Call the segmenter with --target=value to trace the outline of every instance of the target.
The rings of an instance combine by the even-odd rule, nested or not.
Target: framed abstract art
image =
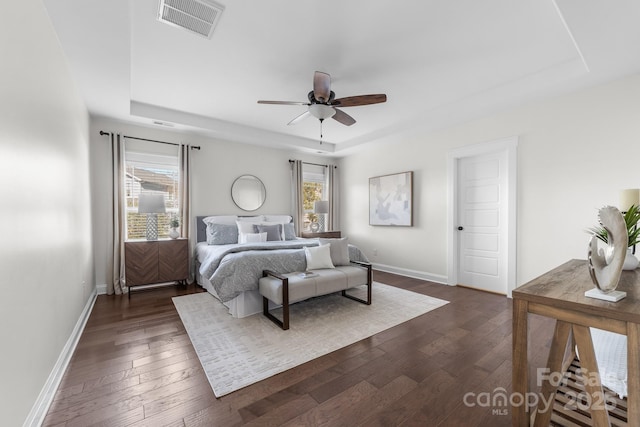
[[[412,226],[413,171],[399,173],[369,178],[369,224],[374,225],[397,226]]]

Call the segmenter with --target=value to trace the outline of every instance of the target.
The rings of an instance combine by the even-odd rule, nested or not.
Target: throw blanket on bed
[[[200,263],[200,274],[209,279],[221,301],[226,302],[234,298],[242,292],[250,290],[256,290],[263,270],[267,269],[280,273],[306,270],[305,246],[318,246],[318,240],[302,240],[300,241],[291,241],[273,242],[258,244],[244,244],[202,247],[197,251]],[[349,244],[349,255],[351,260],[368,262],[366,256],[355,246]]]

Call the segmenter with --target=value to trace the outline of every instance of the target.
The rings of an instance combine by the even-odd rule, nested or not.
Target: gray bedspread
[[[200,264],[199,273],[209,279],[221,301],[226,302],[234,298],[242,292],[250,290],[256,290],[263,270],[267,269],[280,273],[302,271],[306,270],[305,246],[318,246],[318,241],[314,239],[301,239],[294,241],[271,242],[252,244],[210,245],[199,243],[196,248],[196,257]],[[355,246],[349,245],[350,260],[368,262],[366,256]]]

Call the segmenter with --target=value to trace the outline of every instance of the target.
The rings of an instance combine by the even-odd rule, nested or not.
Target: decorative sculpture
[[[588,256],[590,276],[596,287],[589,291],[585,292],[585,296],[612,301],[618,301],[626,296],[626,292],[615,291],[619,281],[626,255],[628,243],[628,237],[627,228],[623,216],[617,208],[610,206],[605,206],[599,210],[598,218],[608,235],[608,244],[606,250],[598,247],[598,237],[594,234],[589,243]]]

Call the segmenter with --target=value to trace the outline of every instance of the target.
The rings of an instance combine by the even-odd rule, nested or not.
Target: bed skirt
[[[247,317],[258,313],[262,313],[263,309],[262,297],[258,290],[247,291],[243,292],[231,300],[226,302],[220,302],[227,307],[231,316],[237,318]],[[208,292],[213,295],[216,299],[220,300],[213,286],[209,280],[201,275],[196,268],[196,280],[198,285],[202,287]],[[270,309],[274,309],[280,307],[269,301]]]

